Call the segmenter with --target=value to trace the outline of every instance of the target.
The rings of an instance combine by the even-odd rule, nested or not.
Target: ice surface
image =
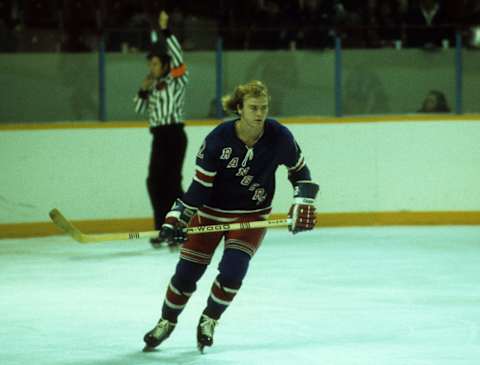
[[[195,331],[197,321],[206,301],[221,253],[220,248],[183,314],[173,335],[155,352],[142,354],[143,336],[158,319],[165,289],[177,261],[177,255],[164,250],[153,250],[146,241],[135,241],[82,245],[66,237],[55,237],[19,240],[0,240],[0,364],[131,365],[151,364],[228,365],[233,364],[424,365],[480,364],[480,227],[378,228],[319,229],[313,232],[293,236],[282,230],[271,230],[250,266],[250,271],[241,290],[217,327],[214,346],[201,355],[196,351]]]

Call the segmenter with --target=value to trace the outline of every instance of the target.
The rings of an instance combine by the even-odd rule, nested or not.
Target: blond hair
[[[223,108],[226,112],[230,112],[238,114],[238,109],[243,107],[244,98],[247,96],[254,97],[265,97],[270,99],[266,85],[262,82],[257,80],[253,80],[245,84],[238,85],[234,90],[233,94],[229,94],[222,97],[222,102]]]

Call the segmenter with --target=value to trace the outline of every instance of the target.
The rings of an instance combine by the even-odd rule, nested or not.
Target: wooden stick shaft
[[[155,238],[159,236],[159,231],[130,232],[124,233],[90,234],[85,234],[83,233],[64,217],[58,209],[54,209],[49,212],[50,217],[56,226],[80,243],[97,243],[118,240],[129,240],[145,238]],[[274,220],[270,220],[235,223],[224,223],[216,225],[202,226],[187,228],[187,234],[197,234],[228,231],[231,230],[236,230],[253,229],[275,227],[284,227],[290,225],[290,219],[278,219]]]

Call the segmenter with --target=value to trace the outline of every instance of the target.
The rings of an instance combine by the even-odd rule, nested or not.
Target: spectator
[[[59,24],[58,14],[59,12],[53,5],[52,1],[46,0],[34,0],[32,1],[25,2],[24,13],[25,11],[25,26],[32,28],[51,28],[49,29],[57,28]]]
[[[423,102],[420,110],[417,111],[420,113],[448,113],[451,111],[448,105],[446,97],[444,93],[440,91],[431,90],[427,95]]]
[[[106,26],[110,28],[119,28],[123,27],[127,24],[129,16],[128,10],[128,4],[123,0],[113,0],[107,5],[108,10],[105,19]]]
[[[126,30],[130,16],[128,4],[125,0],[113,0],[108,6],[108,10],[105,19],[105,24],[108,29],[107,51],[116,52],[128,50],[131,40],[131,34]]]
[[[444,26],[450,22],[443,7],[438,0],[420,0],[418,5],[411,8],[407,14],[405,19],[407,47],[416,48],[435,48],[441,46],[443,40],[453,41],[453,35],[451,31]]]
[[[173,10],[171,16],[171,21],[170,19],[172,30],[176,35],[181,45],[183,43],[186,37],[185,26],[185,15],[180,7],[176,6]]]
[[[291,15],[287,18],[289,21],[289,30],[294,32],[288,35],[287,40],[295,42],[296,48],[320,48],[333,47],[333,42],[331,39],[333,24],[333,0],[297,0],[291,8],[286,10],[287,15]]]
[[[401,40],[401,25],[400,6],[397,0],[386,0],[382,1],[371,1],[369,7],[370,25],[376,27],[369,32],[374,46],[387,47],[393,46],[396,41]]]
[[[247,1],[238,2],[234,2],[227,0],[220,0],[217,15],[218,27],[220,31],[220,35],[224,41],[224,49],[241,49],[243,48],[248,49],[250,45],[250,22],[249,15],[251,11],[251,6]]]
[[[465,5],[465,9],[464,16],[462,20],[468,27],[468,38],[467,42],[469,47],[478,48],[480,47],[480,0],[467,0],[467,3]]]
[[[366,28],[368,21],[368,5],[363,3],[363,4],[355,0],[335,0],[334,8],[335,10],[335,23],[338,29],[341,29],[343,34],[343,46],[348,47],[364,47],[366,44],[368,30]]]
[[[4,0],[0,0],[0,23],[6,27],[9,27],[12,21],[11,10],[11,5],[9,4]]]
[[[89,43],[88,39],[91,34],[94,33],[97,27],[96,18],[96,8],[92,0],[86,1],[75,0],[71,2],[65,2],[63,12],[65,32],[65,38],[61,48],[63,52],[89,52],[92,48],[87,44]]]
[[[466,7],[465,5],[466,12],[465,10],[466,17],[465,15],[464,20],[466,24],[480,26],[480,0],[467,0]]]
[[[11,29],[13,21],[10,6],[4,0],[0,0],[0,52],[5,52],[12,51],[14,47],[13,48],[13,33]]]
[[[252,41],[252,48],[261,49],[276,49],[280,48],[281,44],[282,33],[278,29],[284,25],[280,18],[281,14],[280,5],[271,0],[257,0],[252,11],[253,12],[250,23]]]
[[[123,42],[130,52],[141,51],[146,51],[150,45],[149,39],[151,24],[150,15],[146,13],[140,5],[136,3],[130,3],[127,8],[129,16],[128,17],[125,29],[126,30]]]
[[[7,1],[5,0],[0,0],[0,50],[4,52],[13,52],[18,51],[21,37],[24,29],[23,8],[18,0]]]

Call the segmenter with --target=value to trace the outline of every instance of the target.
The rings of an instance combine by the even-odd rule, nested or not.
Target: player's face
[[[165,68],[161,61],[158,57],[152,57],[149,61],[149,65],[150,73],[154,78],[158,78],[162,76]]]
[[[256,128],[263,126],[263,125],[268,113],[268,98],[264,97],[253,97],[245,96],[243,104],[243,109],[239,110],[241,118],[247,125],[251,127]]]

